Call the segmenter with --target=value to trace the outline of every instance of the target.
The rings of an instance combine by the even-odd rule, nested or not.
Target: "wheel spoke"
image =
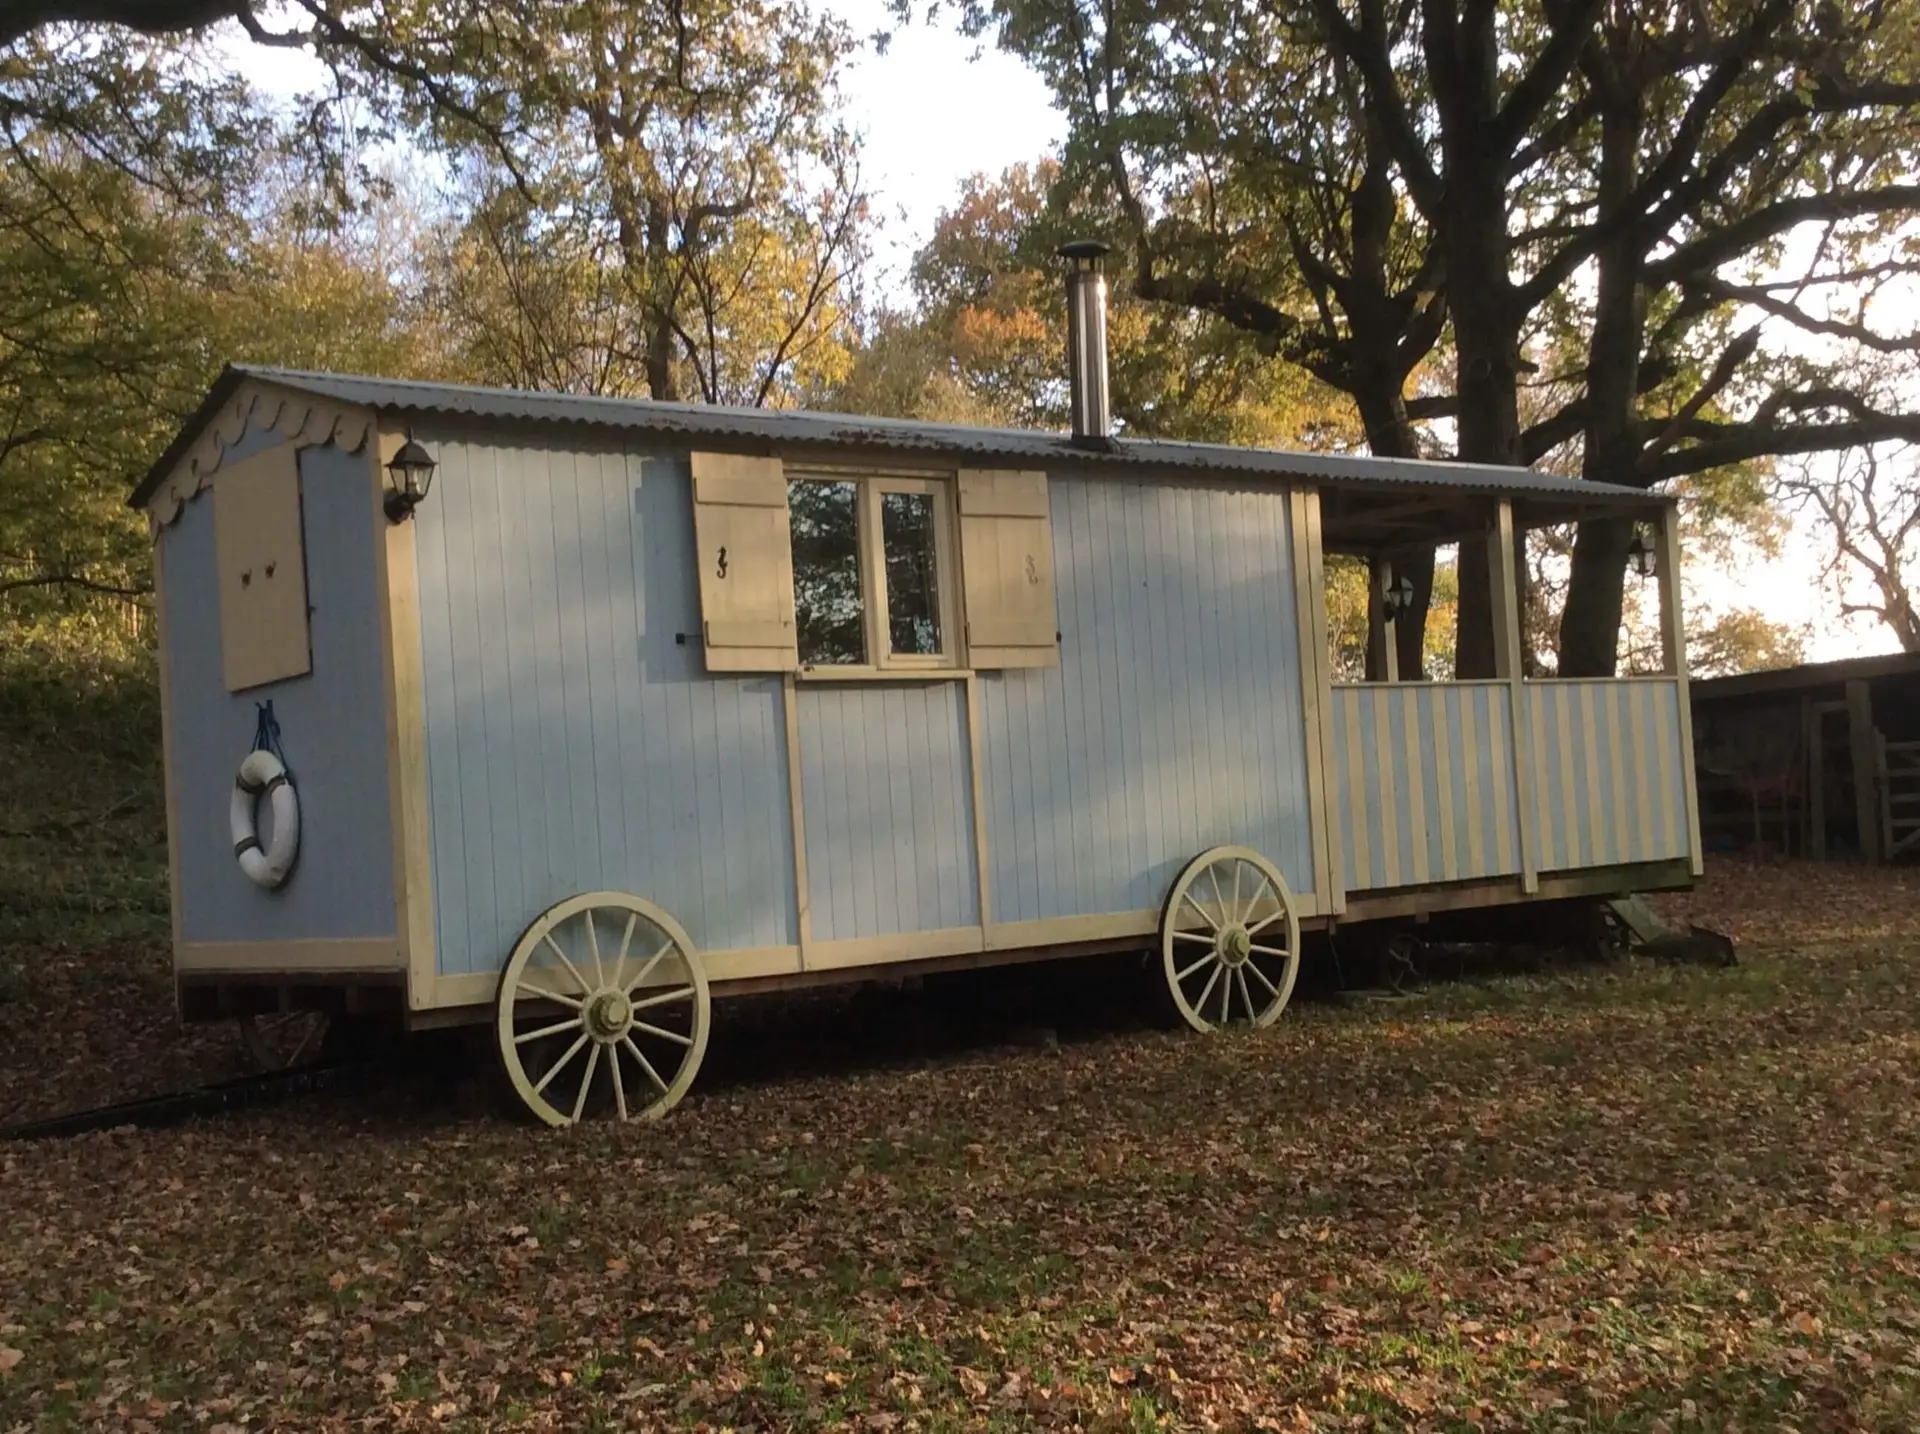
[[[519,999],[526,993],[530,992],[540,997],[554,1001],[577,1010],[583,1008],[584,1000],[568,995],[550,990],[531,981],[523,975],[515,999]]]
[[[1257,1023],[1257,1017],[1246,979],[1245,974],[1246,967],[1236,969],[1235,975],[1237,983],[1247,1014],[1250,1024]]]
[[[1192,895],[1190,890],[1182,893],[1182,900],[1192,907],[1201,917],[1210,931],[1217,932],[1220,928],[1220,923],[1216,921],[1200,902]]]
[[[542,940],[559,958],[563,965],[578,985],[583,996],[591,994],[594,988],[589,985],[562,948],[554,941],[550,932],[543,934]]]
[[[1221,985],[1221,1006],[1220,1023],[1223,1027],[1230,1018],[1230,1007],[1234,982],[1230,973],[1228,979]]]
[[[665,1004],[693,998],[696,988],[684,985],[644,999],[631,1001],[630,1007],[634,1012]]]
[[[629,1036],[623,1035],[620,1042],[632,1055],[658,1090],[664,1095],[668,1089],[668,1084],[661,1077],[650,1061]]]
[[[1241,880],[1241,873],[1244,863],[1237,859],[1234,863],[1234,871],[1232,888],[1233,914],[1230,919],[1236,923],[1242,921],[1242,910],[1240,904]]]
[[[1221,914],[1221,922],[1216,924],[1216,928],[1227,923],[1226,905],[1220,889],[1218,878],[1218,867],[1216,863],[1207,868],[1207,875],[1215,898],[1216,908]]]
[[[1248,927],[1249,935],[1256,935],[1275,922],[1281,919],[1287,914],[1283,903],[1274,913],[1264,918],[1260,921]]]
[[[583,1114],[601,1053],[601,1046],[596,1042],[590,1050],[588,1064],[576,1096],[571,1118],[574,1124],[579,1124]]]
[[[1269,993],[1277,999],[1279,995],[1279,990],[1259,969],[1255,963],[1249,960],[1245,969],[1249,970],[1266,988]]]
[[[618,1119],[625,1123],[629,1118],[621,1067],[619,1047],[609,1047],[608,1053]]]
[[[574,1042],[533,1087],[533,1095],[540,1095],[558,1073],[589,1041],[589,1035],[583,1030]]]
[[[1251,951],[1283,958],[1287,958],[1289,954],[1285,949],[1272,947],[1256,943],[1250,943],[1249,949]]]
[[[614,984],[624,991],[628,989],[624,985],[624,969],[632,939],[639,917],[638,912],[630,913],[628,922],[623,933],[618,953],[615,959],[615,975]]]
[[[309,1019],[302,1034],[288,1058],[289,1066],[299,1063],[310,1047],[319,1037],[323,1023],[317,1019]]]
[[[1217,961],[1217,955],[1210,949],[1207,954],[1184,969],[1176,973],[1175,981],[1182,981],[1204,966]]]
[[[597,932],[592,909],[588,908],[583,914],[586,928],[589,949],[596,973],[597,988],[603,988],[607,985],[604,965],[602,961],[597,939]]]
[[[1194,1003],[1193,1010],[1203,1021],[1205,1020],[1204,1009],[1210,995],[1225,968],[1224,965],[1216,962],[1214,971],[1208,979],[1199,997]]]
[[[1175,928],[1172,933],[1174,939],[1204,944],[1211,948],[1215,943],[1214,935]]]
[[[1258,908],[1259,901],[1263,895],[1272,893],[1273,889],[1264,872],[1256,871],[1260,878],[1259,884],[1250,896],[1243,921],[1251,917]],[[1270,916],[1262,920],[1259,926],[1249,928],[1258,931],[1274,918]]]
[[[630,994],[645,982],[646,978],[674,946],[673,939],[670,935],[657,951],[644,962],[635,978],[624,987],[624,994]]]
[[[541,1028],[523,1033],[519,1033],[514,1036],[514,1043],[518,1045],[569,1030],[579,1029],[582,1024],[580,1017],[572,1017]]]
[[[693,1038],[635,1019],[632,1028],[644,1031],[656,1037],[690,1049],[693,1043]]]

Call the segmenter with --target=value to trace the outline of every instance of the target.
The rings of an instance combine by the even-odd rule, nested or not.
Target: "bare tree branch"
[[[131,586],[100,582],[78,574],[66,573],[44,573],[29,577],[0,581],[0,595],[15,591],[56,587],[68,587],[103,595],[135,600],[151,596],[152,588],[150,584]]]

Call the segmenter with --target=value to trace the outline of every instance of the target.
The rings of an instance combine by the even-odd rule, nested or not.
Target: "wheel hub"
[[[622,992],[614,989],[597,993],[586,1006],[586,1020],[590,1033],[598,1040],[610,1042],[618,1039],[630,1029],[633,1023],[633,1010],[631,1000]]]
[[[1223,929],[1218,936],[1218,953],[1222,961],[1229,967],[1237,967],[1245,964],[1250,957],[1252,945],[1251,935],[1244,925],[1235,922]]]

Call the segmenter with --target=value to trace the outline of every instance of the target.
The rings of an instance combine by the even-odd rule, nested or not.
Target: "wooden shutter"
[[[234,692],[310,672],[311,659],[300,486],[296,448],[284,443],[224,466],[215,476],[213,501],[223,670],[226,689]]]
[[[782,463],[777,459],[694,452],[692,459],[694,509],[706,666],[709,671],[784,671],[798,668],[787,485]]]
[[[1047,479],[1045,472],[1010,470],[962,470],[957,477],[961,530],[962,593],[966,618],[969,665],[977,669],[1052,666],[1059,662]]]

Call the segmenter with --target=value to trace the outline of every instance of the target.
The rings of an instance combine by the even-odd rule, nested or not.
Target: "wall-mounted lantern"
[[[408,519],[429,491],[437,462],[410,434],[387,465],[390,483],[384,499],[384,511],[390,523],[397,524]]]
[[[1646,523],[1636,523],[1627,551],[1628,565],[1635,574],[1644,579],[1654,574],[1657,567],[1657,557]]]
[[[1416,595],[1416,589],[1410,578],[1404,575],[1394,575],[1382,590],[1382,605],[1387,618],[1392,621],[1413,605]]]

